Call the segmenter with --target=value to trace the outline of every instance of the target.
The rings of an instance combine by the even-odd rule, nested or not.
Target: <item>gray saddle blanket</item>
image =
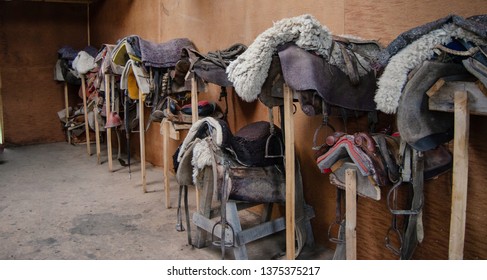
[[[142,63],[147,67],[166,68],[174,67],[180,58],[182,49],[185,48],[195,48],[194,44],[187,38],[176,38],[163,43],[156,43],[142,39],[138,36],[127,36],[127,41],[131,46],[137,57],[141,58]]]
[[[408,45],[422,36],[440,28],[445,24],[452,23],[483,38],[487,38],[487,15],[480,15],[464,18],[457,15],[450,15],[445,17],[419,26],[402,33],[385,48],[381,52],[377,57],[376,64],[373,66],[377,69],[382,68],[386,66],[390,58],[396,54]]]

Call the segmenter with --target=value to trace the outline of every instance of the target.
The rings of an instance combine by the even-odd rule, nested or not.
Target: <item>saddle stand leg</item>
[[[186,185],[183,186],[184,200],[184,204],[186,220],[187,233],[188,243],[190,245],[194,245],[192,244],[191,233],[191,228],[189,215],[188,202],[188,186]]]
[[[177,219],[176,230],[180,232],[185,230],[183,225],[182,224],[182,217],[181,202],[183,193],[184,185],[180,185],[179,188],[178,202],[177,213]]]

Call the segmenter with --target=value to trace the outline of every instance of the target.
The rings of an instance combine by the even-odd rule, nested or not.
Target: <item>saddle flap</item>
[[[285,176],[281,170],[275,166],[270,166],[266,167],[231,167],[229,170],[231,188],[229,198],[234,200],[259,203],[281,203],[285,202]]]

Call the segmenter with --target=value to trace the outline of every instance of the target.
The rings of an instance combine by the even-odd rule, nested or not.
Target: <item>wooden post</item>
[[[104,77],[105,82],[106,114],[107,120],[110,115],[111,111],[111,94],[110,83],[112,76],[108,74],[105,74]],[[106,128],[107,142],[107,147],[108,167],[109,171],[113,171],[113,160],[112,141],[111,128]]]
[[[168,154],[169,140],[169,135],[170,133],[169,128],[170,122],[166,119],[164,119],[162,124],[163,126],[163,160],[164,184],[165,194],[166,208],[171,208],[170,201],[170,193],[169,172],[169,158]]]
[[[66,81],[64,84],[64,91],[65,107],[66,112],[65,117],[66,124],[68,122],[69,118],[69,106],[68,89],[68,85]]]
[[[145,193],[147,192],[146,185],[146,176],[145,155],[145,132],[144,109],[143,92],[139,89],[139,124],[140,146],[140,150],[141,172],[142,182],[143,192]]]
[[[192,79],[191,80],[191,95],[192,115],[192,123],[195,123],[198,119],[199,118],[198,111],[198,94],[197,81],[195,76],[193,75]]]
[[[101,164],[100,153],[101,155],[100,144],[100,132],[98,118],[98,109],[96,104],[95,103],[93,110],[94,108],[94,114],[95,132],[96,151],[97,159],[97,164]]]
[[[449,249],[449,259],[459,260],[463,258],[466,217],[467,193],[468,175],[468,152],[469,130],[469,121],[468,96],[466,91],[456,91],[454,98],[454,145],[452,191],[452,198],[450,230]]]
[[[83,75],[81,75],[81,81],[83,100],[84,112],[85,130],[86,138],[87,152],[90,157],[91,155],[91,154],[90,132],[88,120],[87,103],[86,89],[85,80],[85,76]]]
[[[66,124],[68,123],[69,119],[69,103],[68,90],[68,86],[67,82],[64,82],[64,90],[65,108],[65,112],[66,110],[65,116],[65,120]],[[67,127],[66,131],[68,140],[68,144],[71,144],[71,135]]]
[[[198,90],[196,77],[194,73],[193,74],[191,80],[191,95],[192,115],[192,121],[193,125],[196,121],[198,121],[199,116],[198,111]],[[200,206],[200,201],[199,196],[200,196],[198,188],[195,188],[196,204],[196,205],[197,212]]]
[[[293,91],[284,83],[284,117],[285,139],[285,155],[286,177],[285,175],[286,183],[286,237],[286,256],[289,261],[295,259],[295,165],[294,134],[293,98]]]
[[[356,171],[353,169],[347,169],[346,172],[345,182],[346,188],[346,224],[345,229],[346,251],[346,260],[356,260],[356,203],[357,186],[356,185]]]

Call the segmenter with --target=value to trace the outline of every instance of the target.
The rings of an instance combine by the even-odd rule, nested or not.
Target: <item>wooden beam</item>
[[[455,111],[454,134],[454,150],[453,167],[452,190],[452,198],[449,245],[449,259],[459,260],[463,259],[464,242],[466,218],[467,194],[468,176],[468,152],[469,130],[469,119],[468,96],[466,91],[457,91],[454,93],[455,99]]]
[[[459,91],[463,91],[468,93],[468,100],[469,98],[468,106],[469,114],[478,115],[487,115],[487,97],[479,86],[479,84],[475,82],[455,81],[446,81],[442,87],[435,91],[433,95],[429,97],[428,104],[430,110],[449,112],[454,112],[455,110],[454,106],[455,102],[455,92]]]
[[[100,132],[98,118],[98,110],[96,102],[93,108],[94,115],[95,131],[95,136],[96,150],[97,160],[97,164],[101,164],[101,158],[100,139]]]
[[[83,100],[84,113],[85,129],[86,138],[87,152],[90,157],[91,155],[91,151],[90,132],[88,120],[87,104],[86,87],[85,80],[85,76],[83,75],[81,75],[81,81]]]
[[[437,93],[441,87],[445,84],[445,80],[443,78],[439,78],[435,84],[425,93],[430,97],[431,97]]]
[[[196,76],[193,72],[193,74],[191,78],[191,96],[192,116],[192,122],[193,124],[198,121],[199,117],[198,112],[198,92]],[[200,194],[198,188],[194,188],[196,189],[195,193],[196,199],[196,208],[198,212],[198,210],[200,206]]]
[[[145,152],[145,129],[144,112],[144,108],[143,93],[139,88],[139,102],[138,106],[139,110],[139,131],[140,145],[141,177],[141,181],[144,194],[145,193],[147,192],[146,183],[146,173]]]
[[[286,222],[286,257],[289,261],[295,259],[295,184],[295,167],[294,126],[293,103],[293,91],[284,83],[284,117],[285,139],[285,150],[286,178]]]
[[[106,108],[106,114],[107,120],[111,113],[111,91],[110,84],[112,77],[111,75],[107,74],[104,75],[105,84],[105,88]],[[113,160],[112,139],[112,129],[110,128],[106,128],[107,142],[107,146],[108,168],[110,172],[113,171]]]
[[[192,115],[192,123],[195,123],[198,119],[199,118],[198,111],[198,93],[196,76],[194,74],[193,77],[191,79],[191,95]]]
[[[356,174],[356,170],[352,169],[347,169],[346,172],[345,182],[346,186],[346,223],[345,228],[346,250],[346,260],[356,260],[357,256],[357,252],[356,249],[357,245],[356,238],[356,216],[357,208],[356,204],[357,190],[356,181],[357,179]]]
[[[163,166],[164,184],[165,196],[166,208],[171,208],[170,199],[170,192],[169,171],[169,158],[168,151],[169,145],[170,123],[168,120],[164,119],[162,123],[164,133],[163,134]]]

